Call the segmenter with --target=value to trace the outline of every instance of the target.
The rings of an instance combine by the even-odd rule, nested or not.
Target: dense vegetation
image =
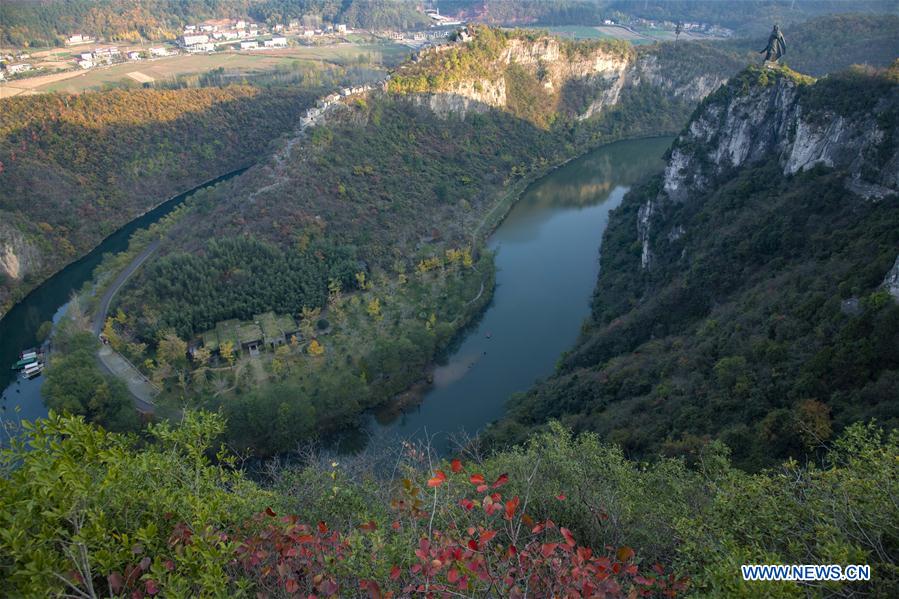
[[[145,441],[105,432],[77,420],[53,417],[30,426],[23,441],[0,453],[0,594],[11,596],[81,595],[178,596],[412,596],[523,596],[526,589],[538,596],[746,596],[812,597],[852,593],[894,596],[899,589],[895,565],[899,543],[896,531],[899,438],[856,424],[828,448],[824,468],[788,463],[781,468],[753,475],[732,468],[722,445],[709,446],[695,469],[671,458],[648,465],[628,461],[618,447],[602,444],[592,434],[574,438],[558,425],[521,447],[489,456],[470,455],[450,462],[433,462],[426,448],[403,446],[334,461],[311,451],[300,464],[270,467],[262,482],[252,482],[233,466],[238,462],[217,444],[225,425],[219,416],[187,413],[181,426],[155,425]],[[743,582],[739,576],[741,563],[870,564],[872,581],[815,584]]]
[[[52,362],[52,368],[47,368],[47,380],[42,390],[47,406],[57,412],[83,415],[86,421],[98,424],[111,431],[133,431],[139,428],[138,416],[133,406],[131,397],[123,381],[100,370],[96,356],[99,342],[93,335],[74,326],[76,318],[64,322],[53,338],[59,352]],[[72,310],[77,310],[77,306],[72,306]]]
[[[160,402],[170,407],[201,406],[229,414],[228,436],[233,445],[266,455],[292,448],[296,440],[351,424],[362,410],[379,405],[421,381],[431,360],[491,297],[492,258],[480,250],[481,240],[532,178],[588,148],[625,137],[674,132],[683,125],[692,107],[670,90],[645,83],[623,89],[618,103],[582,122],[573,117],[584,105],[557,108],[556,99],[528,115],[529,100],[541,86],[534,66],[510,72],[509,109],[441,117],[407,94],[376,94],[334,109],[326,122],[306,130],[301,137],[280,147],[271,160],[232,180],[196,194],[165,233],[161,252],[141,269],[119,295],[105,330],[115,346],[163,389]],[[252,360],[237,351],[186,355],[187,343],[196,344],[198,334],[229,318],[245,319],[270,310],[293,316],[303,329],[296,342]],[[716,51],[697,44],[680,55],[659,53],[658,59],[681,86],[700,73],[688,63],[708,52],[716,78],[733,66]],[[565,44],[565,51],[576,56],[596,50],[596,44]],[[501,43],[507,34],[486,30],[484,44]],[[578,91],[577,102],[590,102],[597,89]]]
[[[579,345],[563,360],[558,375],[510,404],[509,418],[493,430],[496,439],[514,439],[554,417],[577,430],[597,430],[637,456],[662,452],[695,455],[711,437],[725,440],[741,467],[758,468],[788,456],[813,455],[824,442],[853,422],[874,418],[889,428],[899,425],[896,398],[899,394],[899,305],[879,286],[895,260],[899,239],[899,209],[894,198],[869,203],[846,192],[844,171],[819,168],[789,178],[775,159],[725,175],[707,194],[686,202],[671,204],[653,233],[658,249],[651,271],[643,271],[635,224],[639,207],[659,194],[659,178],[631,193],[613,216],[606,234],[592,319]],[[801,89],[807,113],[864,114],[877,103],[887,148],[870,148],[871,169],[889,155],[896,126],[895,84],[886,76],[855,71]],[[710,104],[750,83],[748,73],[706,101]],[[683,234],[668,236],[679,225]]]
[[[219,88],[115,91],[76,95],[45,95],[4,99],[0,120],[0,238],[19,258],[20,271],[0,282],[0,306],[6,307],[51,273],[81,255],[126,222],[178,192],[217,175],[248,165],[270,146],[272,139],[291,129],[302,110],[311,102],[312,94],[297,88],[256,89],[242,85]]]
[[[147,292],[152,299],[154,328],[144,332],[147,337],[161,328],[172,328],[182,337],[189,338],[197,333],[213,328],[216,322],[232,318],[248,319],[253,315],[269,310],[289,314],[299,314],[303,307],[322,307],[326,304],[329,282],[336,282],[343,289],[352,289],[356,284],[357,265],[351,248],[333,248],[317,244],[300,251],[282,251],[277,247],[249,238],[226,238],[208,243],[202,256],[191,254],[175,254],[155,262],[147,271],[148,288]]]
[[[408,27],[425,25],[429,18],[417,11],[415,3],[390,0],[102,0],[52,0],[48,2],[37,2],[30,0],[9,0],[0,4],[0,44],[18,46],[33,46],[62,45],[68,34],[81,33],[107,39],[128,41],[173,39],[182,33],[183,26],[212,18],[249,18],[269,25],[284,24],[293,19],[301,19],[308,24],[320,26],[322,22],[343,22],[358,28]]]

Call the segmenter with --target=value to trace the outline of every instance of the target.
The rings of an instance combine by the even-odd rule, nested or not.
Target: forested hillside
[[[679,130],[693,108],[686,91],[696,94],[729,75],[735,64],[717,51],[701,45],[685,46],[682,53],[658,51],[641,59],[627,45],[561,43],[544,35],[476,28],[476,39],[404,68],[387,94],[379,92],[343,103],[264,164],[198,198],[164,239],[159,257],[151,259],[117,298],[122,312],[111,325],[121,348],[166,390],[163,396],[172,402],[223,408],[231,417],[229,431],[236,443],[266,454],[290,447],[300,437],[351,423],[361,410],[386,402],[421,379],[429,362],[488,300],[492,289],[492,257],[482,251],[481,242],[530,179],[600,143]],[[197,343],[200,335],[228,318],[248,319],[269,309],[292,315],[305,327],[294,344],[262,359],[261,371],[239,356],[207,355],[176,367],[159,352],[164,339],[180,338],[182,343]],[[459,86],[476,95],[496,81],[503,87],[502,103],[471,102],[457,93]],[[406,88],[404,81],[448,76],[446,83],[421,91]],[[639,82],[625,85],[622,71],[640,68]],[[695,57],[708,55],[708,71],[696,67]],[[442,60],[463,66],[447,72]],[[675,76],[662,80],[661,69]]]
[[[296,88],[263,90],[244,86],[218,88],[115,91],[76,95],[43,95],[5,99],[0,104],[0,278],[0,313],[45,277],[87,252],[107,235],[125,223],[173,195],[223,173],[249,164],[268,148],[274,138],[293,128],[298,117],[315,96]]]
[[[769,30],[772,22],[791,24],[830,13],[897,13],[899,9],[893,0],[865,0],[850,2],[837,0],[562,0],[523,1],[519,0],[444,0],[438,3],[442,13],[498,25],[598,25],[605,19],[612,18],[618,20],[636,17],[673,22],[698,22],[722,25],[737,31],[739,35],[761,34]]]
[[[783,458],[809,456],[850,423],[874,418],[887,427],[899,426],[899,304],[882,285],[899,252],[899,204],[897,200],[897,72],[854,71],[814,82],[783,69],[750,69],[706,100],[672,149],[667,173],[629,194],[607,228],[592,318],[580,343],[562,361],[558,375],[510,403],[509,416],[492,429],[494,440],[518,440],[553,417],[578,430],[597,430],[635,455],[696,455],[712,437],[726,441],[740,466],[757,469]],[[837,120],[847,129],[839,135],[833,126]]]
[[[47,1],[7,0],[0,4],[0,44],[18,46],[62,45],[68,34],[81,33],[105,39],[130,41],[172,39],[181,34],[183,26],[212,18],[248,18],[271,25],[288,23],[291,19],[302,19],[313,26],[325,22],[343,22],[358,28],[410,27],[427,24],[428,18],[418,10],[415,2],[388,0],[93,0],[51,0]]]

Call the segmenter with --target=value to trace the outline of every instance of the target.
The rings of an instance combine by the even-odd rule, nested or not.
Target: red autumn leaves
[[[665,573],[659,565],[649,572],[639,571],[633,549],[607,547],[607,553],[594,555],[593,549],[578,545],[573,531],[548,519],[537,523],[525,513],[529,506],[517,496],[504,499],[496,489],[510,482],[506,473],[489,483],[482,473],[463,474],[462,462],[453,459],[447,471],[436,470],[426,483],[434,492],[434,505],[439,507],[433,512],[413,506],[411,501],[397,501],[393,508],[397,512],[391,526],[368,519],[343,530],[331,530],[324,522],[301,524],[296,516],[279,516],[270,507],[228,537],[236,544],[232,557],[236,570],[253,580],[257,590],[297,596],[337,597],[358,594],[357,588],[373,599],[384,599],[409,596],[448,597],[452,596],[557,597],[628,597],[673,596],[684,590],[687,582]],[[128,582],[116,573],[108,579],[110,586],[144,597],[167,591],[144,570],[130,575],[135,579]],[[362,579],[346,568],[352,559],[376,559],[385,543],[394,548],[390,553],[398,563],[386,563],[372,570],[381,574]],[[191,530],[178,523],[169,542],[173,547],[192,545]],[[483,495],[478,499],[452,495],[471,484]],[[417,497],[421,490],[410,480],[403,484],[408,497]],[[455,474],[459,485],[444,485]],[[422,523],[434,523],[434,528],[423,529]],[[437,504],[440,498],[450,499],[447,503]],[[550,500],[564,500],[562,494]]]

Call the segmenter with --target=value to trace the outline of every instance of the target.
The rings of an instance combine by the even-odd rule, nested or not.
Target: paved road
[[[132,396],[136,409],[143,413],[154,413],[155,405],[152,400],[157,390],[138,369],[107,345],[102,345],[97,354],[98,362],[105,371],[123,380]],[[98,337],[103,328],[111,302],[115,295],[130,277],[159,247],[161,241],[157,240],[148,245],[116,278],[108,288],[101,299],[93,321],[93,334]]]
[[[117,277],[107,289],[102,297],[93,321],[93,331],[95,336],[99,336],[103,328],[111,302],[115,295],[124,284],[130,277],[159,247],[161,241],[157,240],[150,244],[137,256],[132,261]]]

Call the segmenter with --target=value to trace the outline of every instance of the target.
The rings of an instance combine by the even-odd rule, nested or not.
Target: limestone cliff
[[[775,159],[786,176],[820,165],[845,171],[845,187],[854,195],[873,201],[899,191],[899,135],[896,129],[897,87],[889,77],[872,77],[869,92],[863,99],[865,107],[849,105],[840,95],[843,86],[838,76],[818,82],[783,68],[757,68],[751,67],[704,101],[686,128],[673,144],[659,195],[646,201],[638,213],[638,233],[643,247],[642,264],[645,269],[652,265],[653,224],[667,203],[687,201],[698,196],[739,167]],[[859,103],[856,93],[851,101]],[[859,72],[852,77],[865,77]]]
[[[41,267],[41,253],[18,229],[8,223],[0,222],[0,280],[11,280],[19,283],[29,272],[38,271]],[[6,304],[6,298],[0,295],[0,318],[4,315],[2,306]],[[0,288],[0,294],[2,294],[2,288]]]
[[[543,126],[551,120],[550,115],[562,114],[582,121],[620,104],[627,91],[647,88],[692,105],[713,91],[739,68],[734,58],[710,46],[682,44],[678,50],[666,45],[637,49],[623,42],[571,41],[538,34],[525,34],[476,28],[470,41],[428,48],[414,61],[398,69],[388,84],[388,91],[410,95],[415,103],[427,106],[440,116],[498,109],[508,110]]]

